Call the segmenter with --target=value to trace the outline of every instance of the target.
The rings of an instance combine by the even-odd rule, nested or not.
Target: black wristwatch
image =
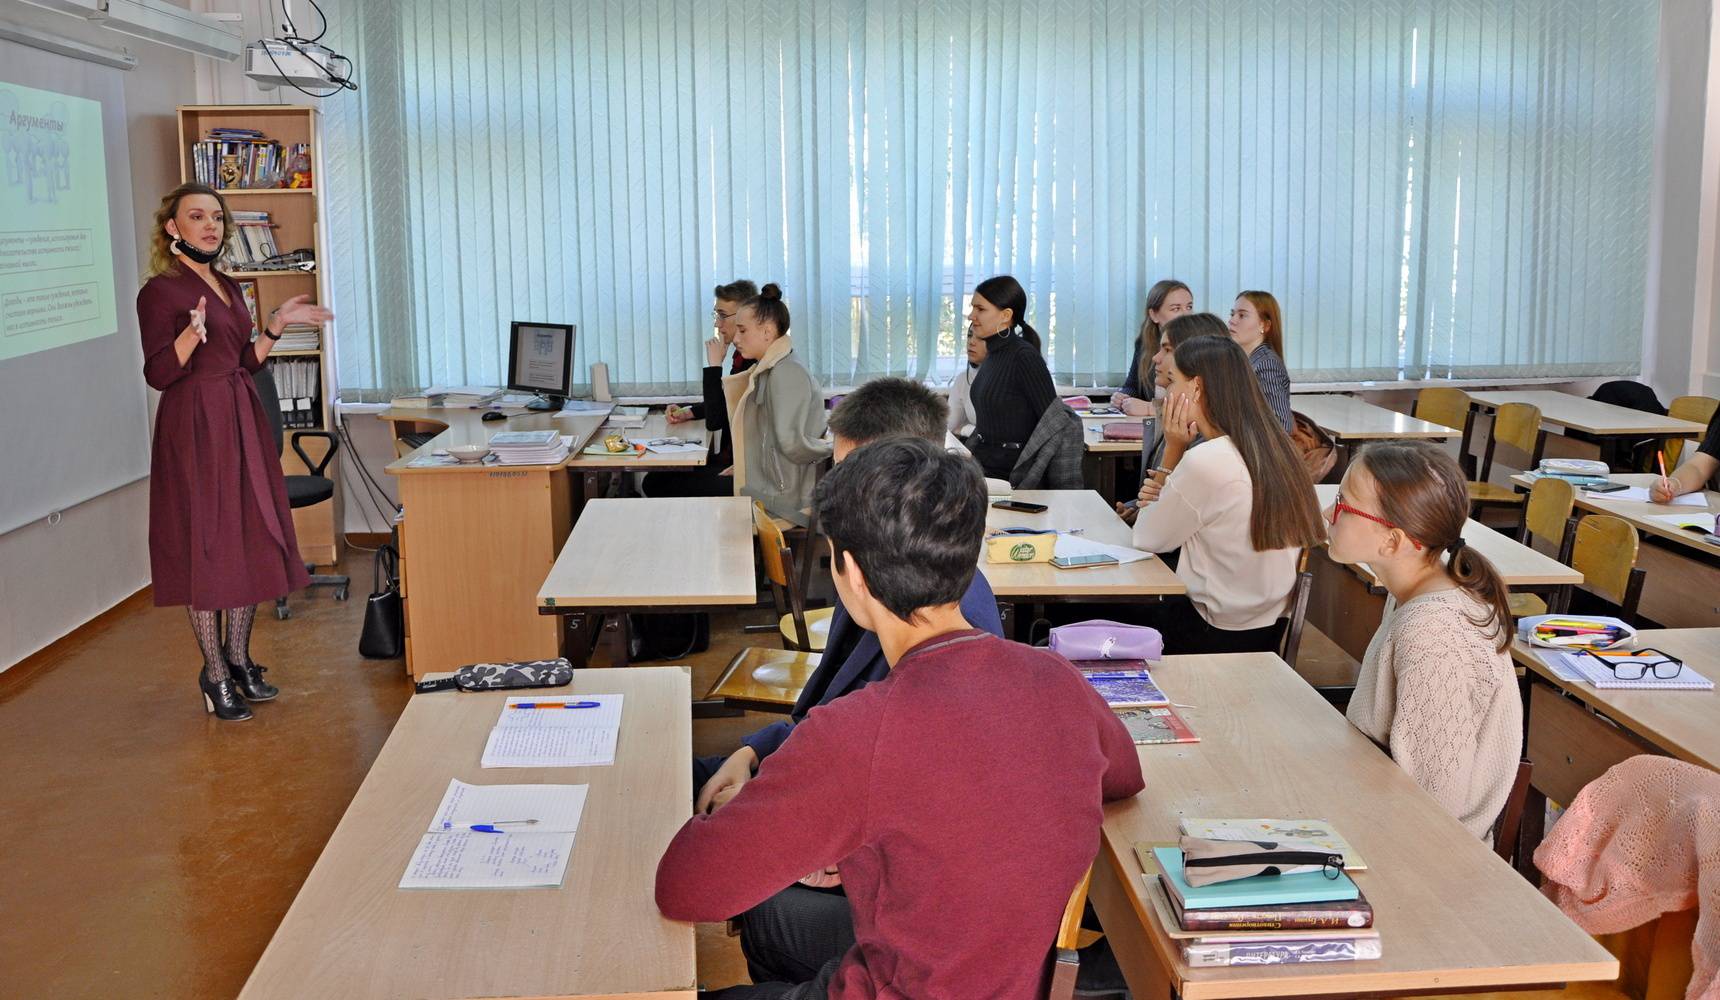
[[[281,335],[271,333],[266,324],[262,331],[262,335],[273,341],[278,341],[281,339]]]

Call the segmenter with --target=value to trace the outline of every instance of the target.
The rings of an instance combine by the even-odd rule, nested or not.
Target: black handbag
[[[403,630],[403,609],[398,584],[398,552],[393,545],[383,544],[376,553],[373,572],[373,591],[368,597],[359,645],[360,655],[367,658],[390,659],[401,657],[404,653]]]

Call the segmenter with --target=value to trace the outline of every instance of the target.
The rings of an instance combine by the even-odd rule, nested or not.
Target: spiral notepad
[[[1555,668],[1555,672],[1566,679],[1581,679],[1602,690],[1631,689],[1658,690],[1714,690],[1714,683],[1686,664],[1676,677],[1664,679],[1655,677],[1650,673],[1641,678],[1633,680],[1620,680],[1610,671],[1581,654],[1556,652],[1549,650],[1541,653],[1543,659]]]

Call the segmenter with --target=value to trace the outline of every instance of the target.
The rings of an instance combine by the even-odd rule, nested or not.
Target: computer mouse
[[[481,419],[485,422],[504,420],[506,419],[506,414],[499,411],[489,411],[484,413]]]

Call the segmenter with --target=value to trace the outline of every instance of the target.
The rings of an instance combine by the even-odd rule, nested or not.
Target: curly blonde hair
[[[205,195],[212,197],[217,201],[223,217],[223,249],[229,245],[235,234],[236,228],[224,199],[220,193],[210,186],[199,183],[185,183],[175,188],[163,197],[154,217],[154,226],[151,236],[148,270],[144,278],[177,274],[179,270],[177,259],[169,247],[174,239],[167,234],[164,224],[175,218],[181,201],[188,196]]]

